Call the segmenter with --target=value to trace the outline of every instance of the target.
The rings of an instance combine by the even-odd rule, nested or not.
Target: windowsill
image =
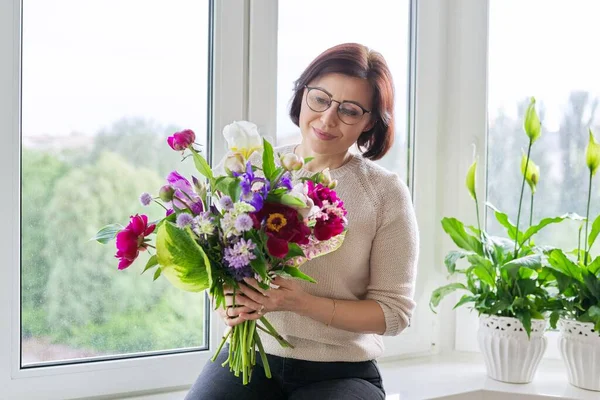
[[[379,363],[385,388],[387,392],[387,400],[414,400],[431,399],[492,400],[517,399],[538,400],[554,398],[562,398],[582,400],[598,399],[599,393],[576,388],[568,383],[566,372],[562,360],[543,359],[533,380],[530,384],[509,384],[493,380],[486,375],[485,366],[480,353],[453,352],[445,354],[406,359],[383,361]],[[180,400],[184,398],[186,391],[175,392],[129,397],[129,399],[146,400]]]
[[[479,400],[522,399],[532,400],[536,399],[563,398],[583,400],[599,399],[600,393],[577,388],[569,384],[565,367],[562,360],[543,359],[532,382],[528,384],[509,384],[493,380],[487,376],[483,359],[480,353],[453,352],[445,354],[392,361],[381,361],[380,366],[388,400],[401,400],[434,399],[438,398]]]

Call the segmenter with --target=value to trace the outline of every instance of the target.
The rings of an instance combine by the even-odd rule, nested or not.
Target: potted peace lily
[[[590,129],[589,136],[589,143],[586,150],[586,162],[590,172],[589,179],[589,187],[585,222],[579,227],[579,245],[576,250],[569,252],[554,248],[548,255],[546,266],[556,278],[561,308],[553,312],[552,324],[555,328],[555,321],[560,316],[559,325],[561,333],[559,340],[559,348],[567,369],[569,382],[575,386],[590,390],[600,391],[600,255],[594,258],[591,253],[591,249],[600,232],[600,214],[596,217],[590,228],[590,221],[589,217],[593,178],[600,166],[600,144],[596,143],[594,136]],[[585,225],[585,231],[582,250],[581,231]]]
[[[496,219],[507,230],[507,237],[490,236],[481,226],[479,214],[479,204],[475,188],[477,160],[473,162],[467,173],[466,184],[475,205],[477,217],[477,227],[465,225],[456,218],[442,218],[442,227],[459,249],[450,251],[445,258],[445,265],[454,282],[435,289],[431,295],[430,306],[434,311],[444,297],[458,290],[466,292],[453,308],[469,305],[478,312],[479,320],[478,342],[484,357],[488,376],[496,380],[512,383],[526,383],[532,380],[547,345],[544,335],[547,324],[546,315],[559,307],[557,299],[553,298],[550,292],[554,278],[548,269],[542,268],[542,260],[548,248],[535,245],[531,239],[546,226],[577,216],[570,214],[553,218],[546,218],[534,225],[530,214],[528,229],[520,230],[521,210],[526,181],[530,187],[532,204],[540,173],[538,168],[530,158],[532,146],[541,135],[541,125],[535,109],[535,99],[532,98],[524,119],[524,129],[529,139],[528,151],[520,163],[523,176],[516,224],[512,223],[507,215],[489,203],[485,203],[494,213]],[[466,262],[466,268],[459,268],[456,264]]]

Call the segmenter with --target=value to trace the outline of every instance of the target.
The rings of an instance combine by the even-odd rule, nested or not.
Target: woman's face
[[[299,123],[303,139],[303,145],[314,153],[321,155],[332,155],[344,153],[356,142],[361,133],[370,129],[373,125],[371,113],[365,113],[354,125],[348,125],[341,121],[338,112],[339,102],[349,101],[371,112],[373,103],[373,89],[367,80],[340,74],[328,74],[319,77],[310,82],[307,86],[311,88],[318,88],[322,90],[317,98],[311,99],[319,104],[328,101],[327,95],[323,96],[323,92],[330,95],[333,101],[328,109],[322,112],[313,111],[307,103],[308,88],[304,90],[299,119]],[[352,106],[348,109],[339,112],[351,116]]]

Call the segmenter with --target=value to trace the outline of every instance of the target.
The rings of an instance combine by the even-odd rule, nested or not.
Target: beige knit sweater
[[[314,278],[319,283],[313,284],[302,281],[301,285],[307,292],[317,296],[346,300],[372,299],[378,302],[384,312],[386,325],[385,335],[395,336],[408,326],[415,306],[414,295],[419,243],[418,229],[410,194],[406,184],[396,175],[357,154],[342,167],[330,171],[332,178],[339,181],[335,190],[347,209],[348,231],[343,245],[336,251],[308,262],[301,267],[302,271]],[[316,361],[362,361],[374,359],[382,355],[384,348],[381,335],[354,333],[335,328],[291,312],[270,312],[265,315],[273,325],[295,348],[283,348],[269,335],[261,332],[261,339],[267,353],[283,357]],[[294,179],[311,176],[311,172],[303,169],[294,173]],[[280,154],[293,152],[294,145],[275,149]]]

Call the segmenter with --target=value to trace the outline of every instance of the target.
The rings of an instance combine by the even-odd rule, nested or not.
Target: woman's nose
[[[320,119],[322,123],[326,126],[336,126],[338,122],[338,117],[337,112],[338,104],[336,103],[332,103],[330,107],[322,113]]]

